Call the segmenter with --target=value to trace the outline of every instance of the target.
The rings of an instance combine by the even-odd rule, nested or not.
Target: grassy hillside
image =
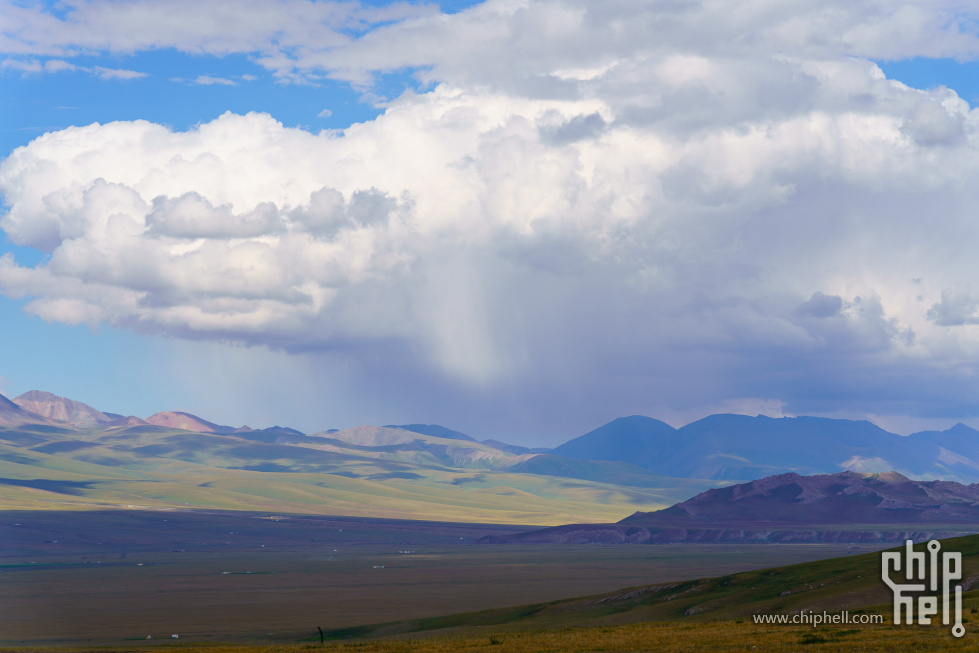
[[[151,426],[143,426],[105,431],[43,427],[0,430],[0,509],[166,508],[183,507],[459,521],[545,525],[574,522],[618,520],[638,510],[658,510],[710,487],[712,483],[648,475],[640,480],[645,487],[626,486],[592,480],[498,470],[452,467],[432,451],[404,448],[405,442],[374,447],[331,439],[288,435],[271,442]],[[419,435],[427,446],[464,445],[484,457],[491,448],[478,444]],[[522,459],[500,451],[500,458]]]
[[[720,577],[630,588],[607,594],[508,608],[336,630],[328,634],[334,639],[371,638],[424,631],[485,629],[493,631],[622,625],[651,621],[679,621],[693,623],[720,620],[750,620],[754,614],[795,614],[803,610],[819,612],[881,613],[889,622],[891,594],[880,578],[880,552],[875,552],[775,568],[751,571]],[[979,578],[979,535],[943,541],[943,550],[963,552],[964,589],[970,588]],[[964,612],[969,616],[973,607],[979,607],[978,589],[964,592]]]

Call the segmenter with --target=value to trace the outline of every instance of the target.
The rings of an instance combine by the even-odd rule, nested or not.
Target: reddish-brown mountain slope
[[[61,422],[76,428],[105,428],[117,426],[129,426],[145,424],[144,420],[131,416],[127,417],[110,413],[104,413],[84,403],[42,391],[32,390],[13,399],[13,402],[23,409],[50,420]]]
[[[877,474],[843,473],[803,476],[793,473],[777,475],[742,484],[707,491],[664,510],[652,512],[638,512],[614,524],[574,524],[539,530],[487,541],[513,543],[663,543],[683,541],[718,542],[900,542],[908,538],[917,540],[970,534],[979,531],[979,484],[966,485],[947,481],[915,481],[895,472]]]
[[[803,476],[793,473],[777,475],[742,484],[709,490],[681,503],[660,511],[634,514],[619,523],[628,524],[665,521],[675,523],[732,522],[874,523],[971,522],[979,524],[979,484],[966,485],[948,481],[915,481],[895,472],[866,474],[848,471],[843,473]]]
[[[13,399],[14,403],[24,409],[49,419],[65,422],[77,427],[89,427],[103,425],[113,421],[111,417],[83,403],[58,396],[48,392],[32,390]]]
[[[236,431],[234,427],[215,424],[189,413],[176,411],[165,411],[156,413],[144,420],[148,423],[153,425],[204,433],[226,434]]]

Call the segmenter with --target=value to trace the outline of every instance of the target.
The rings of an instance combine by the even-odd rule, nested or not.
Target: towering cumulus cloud
[[[865,2],[602,2],[493,0],[450,16],[425,7],[390,8],[385,16],[314,17],[301,25],[268,19],[219,40],[209,33],[125,32],[91,1],[64,18],[18,14],[19,28],[4,38],[25,44],[19,56],[64,56],[74,48],[122,52],[154,47],[221,53],[243,51],[284,80],[341,79],[367,89],[376,73],[412,69],[424,85],[392,101],[380,118],[333,133],[284,128],[272,115],[229,113],[185,132],[142,121],[80,126],[44,135],[0,164],[0,190],[9,209],[0,224],[12,241],[51,253],[33,268],[0,258],[0,286],[8,296],[31,298],[26,309],[51,321],[113,325],[185,338],[222,340],[296,351],[385,347],[444,377],[475,385],[557,383],[574,376],[606,390],[674,396],[775,398],[800,411],[825,409],[843,396],[887,412],[883,397],[898,401],[933,386],[934,402],[962,403],[975,391],[955,370],[978,355],[974,252],[979,160],[976,113],[950,89],[917,90],[886,78],[872,59],[924,56],[973,57],[979,48],[971,17],[930,5]],[[89,42],[75,44],[63,29],[66,20],[87,28]],[[131,12],[151,12],[158,3],[132,2]]]

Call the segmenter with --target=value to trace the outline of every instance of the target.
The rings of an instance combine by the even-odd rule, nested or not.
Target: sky
[[[960,2],[747,0],[399,2],[116,0],[0,1],[0,394],[47,390],[108,411],[145,417],[160,410],[184,410],[226,425],[286,425],[308,432],[366,424],[437,423],[478,437],[553,446],[623,415],[644,414],[678,425],[718,412],[865,418],[898,433],[979,422],[979,113],[979,9]]]

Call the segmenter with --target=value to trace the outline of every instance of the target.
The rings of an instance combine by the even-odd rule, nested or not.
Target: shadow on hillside
[[[0,478],[0,485],[7,485],[25,487],[47,491],[62,494],[78,496],[82,495],[84,490],[89,489],[98,483],[97,481],[69,481],[38,479],[20,479]]]

